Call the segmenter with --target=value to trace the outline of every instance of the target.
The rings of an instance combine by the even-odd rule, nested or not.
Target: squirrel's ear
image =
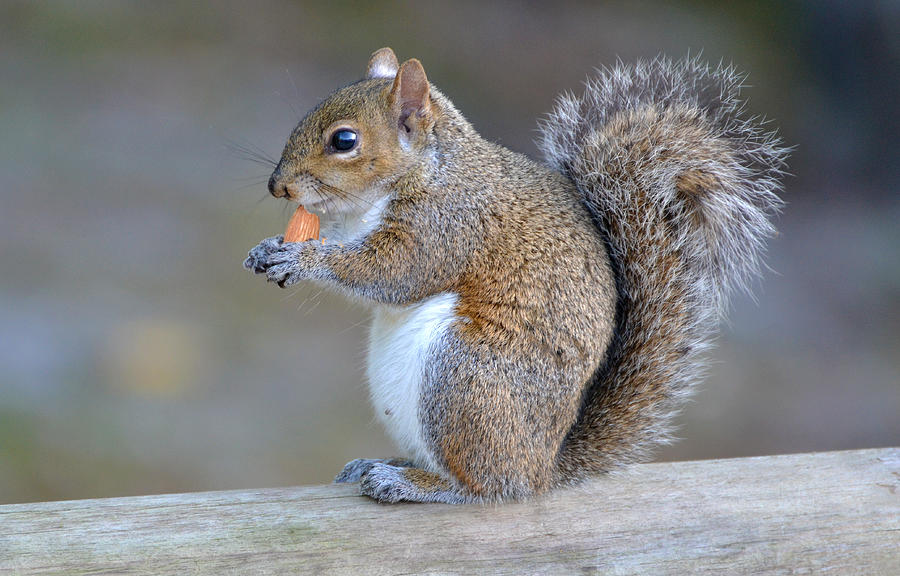
[[[366,79],[379,78],[393,78],[396,76],[399,66],[398,60],[390,47],[385,47],[378,50],[371,55],[367,68]]]
[[[418,125],[424,120],[430,120],[431,112],[429,92],[429,83],[422,65],[417,59],[411,59],[403,63],[396,76],[392,87],[391,96],[395,110],[399,113],[398,126],[404,126],[407,132],[411,131],[414,125]]]

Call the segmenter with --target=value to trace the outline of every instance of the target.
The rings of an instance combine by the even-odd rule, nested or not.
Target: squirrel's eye
[[[353,149],[357,142],[358,136],[354,131],[347,129],[342,129],[337,131],[332,135],[331,142],[331,146],[335,151],[344,152]]]

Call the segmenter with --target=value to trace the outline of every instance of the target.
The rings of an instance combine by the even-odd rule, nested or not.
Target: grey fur
[[[743,78],[730,67],[711,68],[695,58],[675,62],[663,57],[629,66],[620,63],[588,80],[583,96],[564,95],[541,127],[543,137],[540,144],[549,164],[572,179],[583,193],[588,207],[605,231],[617,271],[620,317],[608,363],[593,383],[579,421],[570,434],[559,461],[570,480],[646,457],[651,448],[670,439],[670,419],[703,371],[702,354],[707,348],[733,287],[746,288],[748,278],[758,272],[765,239],[776,232],[769,219],[783,204],[777,196],[788,150],[755,119],[742,117],[744,105],[739,96]],[[687,194],[678,186],[679,178],[691,171],[710,184]],[[592,448],[607,453],[604,458],[585,457],[579,453]],[[684,316],[669,326],[659,320],[669,315]],[[628,404],[641,404],[637,410],[628,410]],[[659,346],[646,346],[649,340],[659,341]]]
[[[361,477],[360,493],[384,503],[394,503],[405,501],[428,503],[436,503],[459,504],[470,501],[469,496],[459,490],[444,488],[423,490],[404,475],[408,467],[396,466],[382,462],[377,462]]]
[[[341,472],[334,478],[334,483],[349,483],[358,481],[371,470],[373,466],[379,463],[397,467],[412,467],[415,465],[412,461],[405,459],[365,459],[361,458],[350,461],[346,464]]]
[[[283,240],[283,235],[277,235],[263,240],[249,252],[248,256],[243,263],[245,269],[258,273],[263,273],[266,269],[266,263],[270,255],[281,247]]]

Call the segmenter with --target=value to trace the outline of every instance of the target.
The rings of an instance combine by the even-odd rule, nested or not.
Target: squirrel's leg
[[[374,250],[364,244],[340,246],[333,244],[323,245],[314,240],[296,243],[283,243],[272,249],[275,238],[264,240],[251,252],[244,266],[258,273],[265,273],[268,280],[284,288],[305,281],[314,281],[340,289],[352,296],[365,298],[379,302],[404,303],[421,297],[424,286],[401,280],[396,268],[392,270],[382,251],[377,258],[373,255]],[[251,268],[255,253],[263,253],[267,250],[271,250],[265,261]],[[420,277],[410,273],[407,278]]]
[[[244,266],[257,273],[265,273],[269,281],[284,287],[310,280],[336,288],[351,296],[381,303],[406,304],[443,291],[460,275],[460,269],[466,265],[466,259],[453,252],[456,248],[438,244],[418,245],[392,227],[378,229],[362,240],[340,245],[311,241],[296,243],[282,241],[280,236],[266,239],[250,252]]]
[[[414,463],[410,460],[401,458],[381,459],[367,459],[361,458],[350,461],[346,464],[343,469],[334,479],[334,483],[343,483],[356,482],[376,464],[385,464],[397,467],[414,467]]]
[[[582,387],[563,366],[544,356],[539,345],[500,336],[500,328],[481,326],[473,321],[456,325],[451,335],[443,340],[440,352],[426,371],[420,407],[420,418],[436,464],[454,478],[452,482],[477,499],[491,501],[526,498],[551,488],[555,474],[555,459],[566,434],[576,419]]]
[[[555,459],[567,431],[576,417],[581,388],[577,384],[567,385],[562,372],[547,368],[549,362],[541,361],[532,346],[530,359],[504,357],[505,352],[484,344],[471,344],[457,331],[441,340],[441,346],[425,368],[420,393],[419,418],[425,440],[441,474],[426,470],[377,464],[362,476],[362,493],[381,501],[443,502],[454,503],[524,498],[547,490],[553,484]]]

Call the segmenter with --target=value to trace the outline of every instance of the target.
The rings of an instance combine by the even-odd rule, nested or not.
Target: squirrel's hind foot
[[[361,477],[360,493],[383,503],[410,502],[459,504],[473,500],[455,488],[445,479],[439,475],[419,468],[392,465],[384,462],[375,462]]]
[[[414,467],[414,463],[410,460],[401,458],[381,459],[371,459],[359,458],[351,461],[346,464],[343,469],[334,479],[333,483],[347,483],[358,482],[375,464],[380,463],[398,467]]]

